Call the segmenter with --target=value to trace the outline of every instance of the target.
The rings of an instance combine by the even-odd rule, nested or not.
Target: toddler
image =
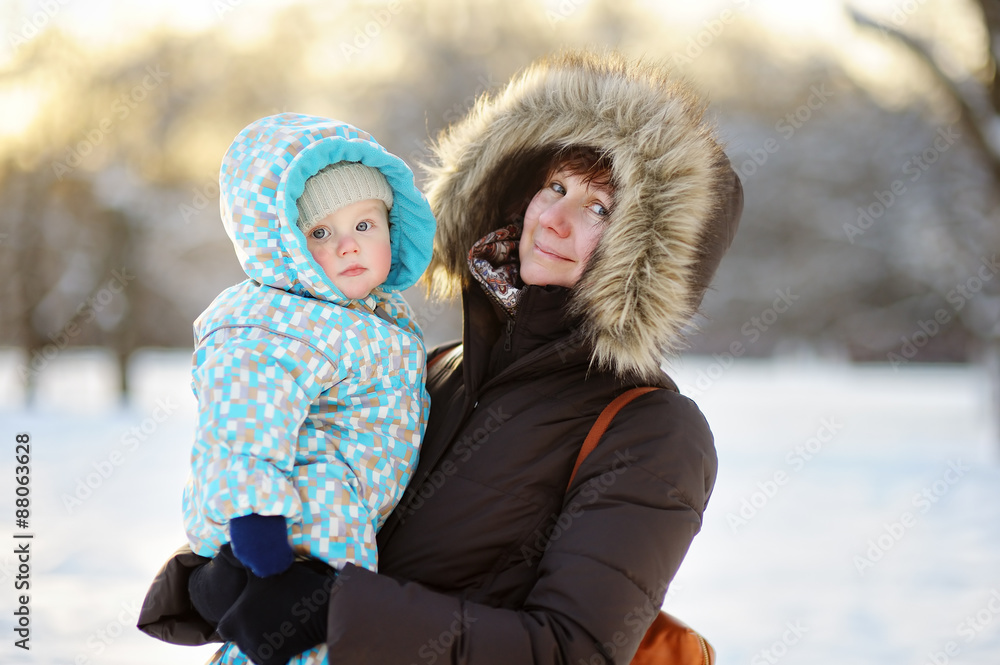
[[[377,570],[376,532],[398,502],[415,464],[430,402],[424,387],[425,350],[420,332],[400,291],[413,285],[429,264],[435,220],[408,167],[364,132],[342,122],[296,114],[280,114],[252,123],[237,136],[224,158],[220,176],[221,216],[248,279],[224,291],[196,320],[192,386],[198,401],[199,417],[192,457],[192,474],[183,495],[185,525],[192,550],[199,555],[231,557],[258,578],[283,573],[298,556],[320,560],[338,569],[347,561]],[[226,643],[211,663],[247,663],[235,644]],[[324,645],[295,658],[292,663],[326,663]]]

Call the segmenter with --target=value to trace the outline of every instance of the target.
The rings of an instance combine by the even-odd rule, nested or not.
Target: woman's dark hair
[[[612,171],[612,163],[610,157],[589,146],[570,146],[563,149],[540,151],[517,160],[517,171],[507,182],[507,192],[511,195],[500,199],[507,202],[502,211],[505,223],[521,221],[528,205],[537,192],[544,187],[548,178],[555,172],[564,168],[571,174],[582,178],[586,184],[609,189],[614,192],[616,185]]]

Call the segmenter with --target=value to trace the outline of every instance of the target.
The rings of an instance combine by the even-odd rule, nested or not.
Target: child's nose
[[[339,255],[343,256],[358,252],[359,246],[356,240],[350,235],[346,235],[338,239],[337,250]]]

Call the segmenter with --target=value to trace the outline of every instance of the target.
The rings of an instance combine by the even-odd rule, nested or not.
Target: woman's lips
[[[537,251],[546,256],[554,260],[568,261],[571,260],[546,248],[536,242],[534,246]]]

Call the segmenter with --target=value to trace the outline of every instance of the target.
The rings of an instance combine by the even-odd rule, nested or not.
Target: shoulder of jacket
[[[689,398],[671,390],[661,389],[652,391],[635,399],[620,410],[610,424],[601,441],[590,456],[595,464],[602,466],[628,466],[654,477],[679,495],[685,503],[701,513],[713,488],[718,469],[718,459],[712,432],[706,419],[695,402]]]

